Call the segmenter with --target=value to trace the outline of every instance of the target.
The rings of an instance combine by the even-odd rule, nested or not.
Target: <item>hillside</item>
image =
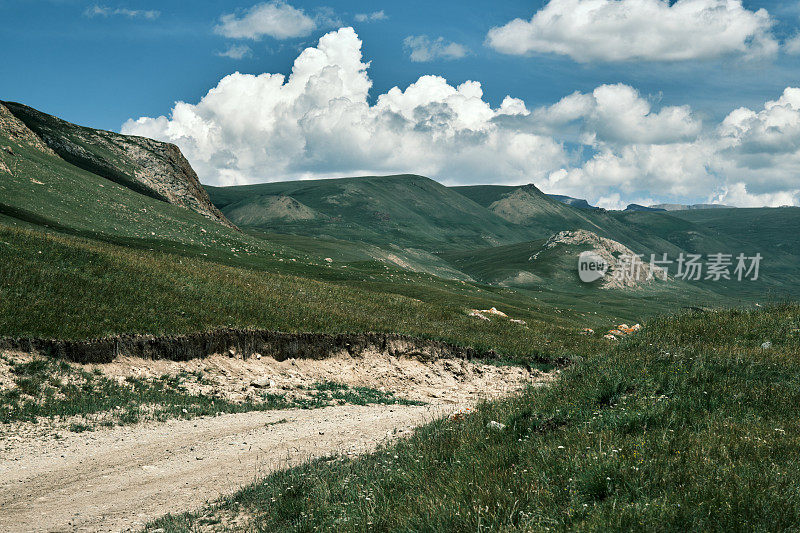
[[[797,333],[798,306],[782,306],[750,311],[735,310],[678,315],[650,321],[643,331],[576,365],[563,369],[558,380],[548,387],[532,387],[522,395],[483,405],[469,415],[435,421],[393,444],[358,459],[312,461],[266,477],[199,510],[165,517],[149,526],[171,532],[196,530],[209,523],[255,531],[331,530],[352,532],[368,530],[391,531],[793,531],[800,522],[800,506],[794,496],[800,492],[800,427],[800,389],[796,386],[800,365],[800,337]],[[759,347],[768,338],[775,348]]]
[[[0,113],[6,116],[10,113],[65,161],[75,166],[147,196],[191,209],[222,224],[230,225],[223,215],[212,205],[196,174],[178,148],[174,145],[140,137],[122,135],[112,132],[83,127],[67,122],[24,105],[12,102],[0,102]]]
[[[719,233],[736,238],[746,243],[751,247],[771,253],[777,252],[800,255],[800,235],[797,230],[800,225],[800,207],[781,207],[779,208],[750,208],[685,210],[674,212],[674,216]]]
[[[270,183],[231,187],[207,187],[213,203],[235,223],[282,233],[293,233],[310,236],[324,236],[384,245],[390,244],[433,250],[497,245],[523,241],[529,237],[526,229],[517,227],[454,191],[428,178],[410,175],[397,175]],[[275,197],[291,198],[292,205],[301,205],[317,215],[300,220],[288,220],[291,216],[286,209],[263,209],[264,203]]]
[[[688,210],[711,209],[731,209],[734,207],[720,204],[655,204],[648,207],[668,211],[683,211]]]

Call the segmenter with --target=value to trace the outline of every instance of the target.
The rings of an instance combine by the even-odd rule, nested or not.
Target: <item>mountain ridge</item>
[[[1,105],[55,154],[69,163],[153,198],[187,208],[229,227],[235,227],[212,203],[195,172],[176,145],[136,136],[130,136],[76,125],[19,103],[0,101]]]

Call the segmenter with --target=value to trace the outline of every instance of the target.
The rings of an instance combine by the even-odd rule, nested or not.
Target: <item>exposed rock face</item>
[[[26,144],[34,148],[50,155],[56,155],[46,144],[8,109],[1,101],[0,104],[0,132],[1,132],[20,144]],[[5,147],[4,154],[12,154],[10,147]]]
[[[651,270],[650,262],[643,262],[635,252],[621,243],[607,238],[601,237],[594,233],[586,230],[562,231],[549,238],[540,251],[533,255],[529,260],[534,261],[544,252],[562,246],[576,246],[581,247],[586,251],[592,251],[603,259],[609,266],[609,270],[601,282],[601,289],[635,289],[651,283],[657,280],[664,280],[664,273],[658,268]]]
[[[154,198],[190,209],[230,227],[235,227],[211,202],[207,193],[200,183],[196,174],[177,146],[141,137],[123,135],[112,132],[78,126],[18,103],[2,102],[17,123],[22,124],[38,138],[40,144],[70,163],[136,191]],[[6,126],[0,121],[0,129]]]

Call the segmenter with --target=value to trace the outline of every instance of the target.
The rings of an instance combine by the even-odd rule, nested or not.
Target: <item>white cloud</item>
[[[223,15],[220,19],[220,23],[214,28],[215,32],[228,38],[257,40],[265,36],[269,36],[278,39],[285,39],[308,36],[317,26],[315,20],[305,14],[302,9],[297,9],[280,0],[275,0],[255,5],[239,14],[232,13]]]
[[[649,193],[662,199],[703,198],[708,202],[743,206],[800,204],[800,182],[796,179],[800,172],[800,88],[787,88],[778,100],[765,102],[763,109],[758,111],[742,108],[732,111],[718,126],[702,132],[688,109],[664,108],[654,116],[653,129],[661,132],[656,138],[640,133],[641,122],[626,120],[616,125],[612,120],[604,124],[615,131],[622,124],[621,132],[635,132],[629,138],[619,135],[604,135],[595,129],[595,112],[590,104],[576,105],[588,96],[575,93],[552,107],[534,110],[533,119],[554,115],[582,122],[585,143],[596,150],[595,154],[580,166],[562,169],[550,174],[543,187],[553,192],[594,197],[609,197],[608,190],[619,191],[625,199]],[[627,107],[636,108],[636,104],[629,103]]]
[[[397,87],[377,97],[376,103],[370,106],[367,97],[372,84],[361,56],[361,42],[351,27],[323,35],[316,47],[305,49],[295,61],[291,75],[271,74],[251,75],[236,73],[227,76],[197,104],[177,102],[170,117],[142,118],[126,122],[121,129],[126,133],[149,136],[178,144],[206,183],[217,184],[251,183],[299,178],[404,172],[422,173],[454,184],[492,176],[518,183],[530,182],[568,163],[562,145],[550,137],[503,128],[494,122],[495,117],[527,113],[523,102],[509,97],[495,110],[484,100],[479,82],[467,82],[455,87],[439,76],[425,76],[403,90]]]
[[[559,131],[572,122],[581,121],[583,143],[589,145],[600,143],[631,144],[663,144],[687,141],[696,138],[702,128],[702,122],[694,116],[688,106],[676,106],[664,107],[658,112],[652,112],[651,104],[632,87],[622,84],[598,86],[591,94],[573,93],[552,106],[540,109],[535,112],[533,119],[540,127],[547,126],[553,131]]]
[[[98,17],[98,16],[107,18],[111,16],[122,16],[130,18],[141,18],[153,20],[160,16],[160,11],[154,10],[133,10],[125,8],[112,8],[102,5],[96,4],[86,9],[84,15],[90,18]]]
[[[410,53],[410,59],[415,62],[428,62],[437,59],[457,59],[465,57],[469,51],[464,45],[457,43],[446,41],[442,36],[432,40],[424,34],[419,36],[409,36],[404,39],[404,46]]]
[[[354,18],[356,22],[371,22],[385,20],[388,18],[383,10],[379,10],[371,13],[360,13],[355,15]]]
[[[295,179],[395,173],[418,173],[449,184],[492,183],[519,184],[533,182],[545,191],[584,198],[608,206],[655,201],[715,201],[737,205],[778,205],[798,202],[800,166],[800,89],[787,88],[781,97],[758,110],[736,109],[720,124],[704,125],[688,106],[657,106],[628,85],[603,85],[588,93],[576,92],[549,106],[529,109],[522,100],[507,96],[497,108],[486,102],[479,81],[467,81],[455,87],[439,76],[426,75],[404,88],[397,87],[368,100],[371,83],[361,52],[361,41],[351,27],[324,34],[317,46],[305,49],[295,61],[290,74],[227,75],[196,104],[177,102],[169,116],[126,121],[121,131],[177,143],[206,184],[224,185]]]
[[[773,21],[766,10],[751,11],[743,7],[741,0],[678,0],[674,3],[666,0],[551,0],[529,20],[515,19],[502,26],[490,29],[486,41],[489,46],[502,53],[522,55],[536,52],[566,55],[579,62],[604,61],[671,61],[716,58],[729,55],[738,55],[750,58],[770,56],[777,51],[778,45],[771,33]]]
[[[785,41],[783,47],[785,52],[790,55],[800,55],[800,32]]]
[[[252,54],[252,50],[249,46],[245,45],[238,45],[232,44],[223,52],[217,52],[216,55],[233,59],[241,59],[249,56]]]

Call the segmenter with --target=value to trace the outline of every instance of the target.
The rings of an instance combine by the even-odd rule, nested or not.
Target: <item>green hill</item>
[[[190,209],[223,224],[230,224],[211,203],[206,192],[200,183],[194,171],[176,146],[141,137],[121,135],[117,133],[78,126],[20,104],[11,102],[0,102],[1,112],[6,115],[8,120],[18,119],[62,159],[75,166],[145,195]]]
[[[229,187],[208,187],[212,202],[236,224],[247,225],[282,233],[294,233],[310,236],[324,236],[383,245],[389,244],[433,250],[497,245],[523,241],[530,237],[526,228],[517,227],[460,194],[428,178],[411,175],[397,175],[285,182]],[[253,215],[264,202],[264,197],[285,196],[321,215],[310,220],[287,221],[285,217],[261,211],[260,218]]]

